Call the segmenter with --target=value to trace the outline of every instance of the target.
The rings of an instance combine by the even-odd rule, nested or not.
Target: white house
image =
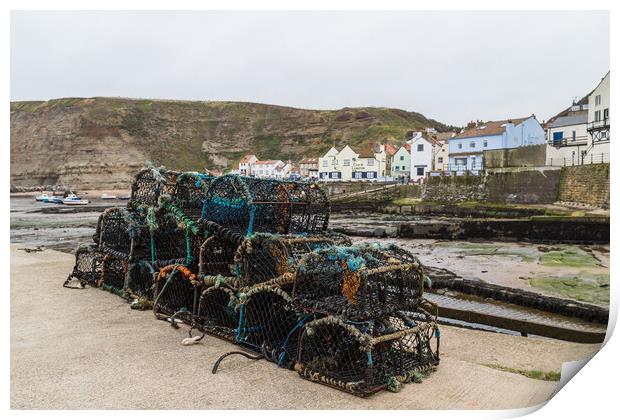
[[[601,79],[601,81],[588,97],[588,123],[587,130],[592,139],[591,146],[584,155],[584,162],[609,162],[610,150],[610,116],[609,112],[610,104],[610,71]]]
[[[411,153],[410,176],[410,180],[416,182],[426,177],[428,172],[433,170],[434,156],[434,143],[420,135],[415,136],[407,142],[410,146]]]
[[[238,174],[246,176],[250,176],[253,174],[253,170],[254,166],[258,160],[256,156],[252,154],[248,154],[243,157],[240,161],[238,166]]]
[[[568,108],[548,121],[546,125],[547,137],[546,160],[546,164],[550,166],[563,166],[580,164],[582,155],[589,147],[591,138],[587,130],[588,114],[588,99],[586,95],[582,100],[575,102]]]
[[[411,168],[411,144],[406,143],[401,146],[391,159],[391,176],[396,180],[403,180],[404,182],[408,182],[410,178]]]
[[[279,177],[281,170],[285,165],[281,160],[267,160],[263,161],[256,161],[253,167],[253,175],[259,178],[274,178]]]
[[[386,164],[387,156],[383,145],[371,145],[368,149],[358,153],[348,145],[339,151],[333,147],[323,156],[319,158],[318,173],[320,180],[329,181],[373,180],[373,181],[385,179],[386,175]]]

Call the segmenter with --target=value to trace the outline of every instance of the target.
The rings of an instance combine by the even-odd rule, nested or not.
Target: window
[[[600,110],[596,111],[595,110],[595,115],[594,120],[596,121],[600,121],[601,119],[601,114]]]
[[[401,162],[402,161],[404,161],[404,157],[402,154],[400,157]]]
[[[371,179],[376,178],[376,172],[367,172],[367,178]]]
[[[322,166],[325,167],[329,166],[328,165],[328,161],[327,160],[323,160],[322,162]]]
[[[600,105],[602,101],[601,100],[601,95],[596,95],[595,98],[595,106],[596,106]]]
[[[476,144],[473,140],[472,143],[471,141],[469,145],[470,147],[471,148],[475,148],[476,146]]]
[[[483,144],[483,148],[484,146],[485,148],[488,147],[488,141],[486,140],[484,140]]]
[[[374,158],[369,158],[367,161],[367,165],[370,166],[374,166],[375,162]]]
[[[418,167],[417,169],[416,167],[416,172],[417,176],[424,176],[424,168],[422,167]]]
[[[443,163],[443,157],[438,157],[438,163],[441,164]]]
[[[471,165],[472,169],[475,169],[476,167],[476,159],[477,158],[473,157],[471,159]]]
[[[462,149],[462,143],[459,143],[458,145],[458,149]]]
[[[417,151],[420,152],[424,151],[424,144],[418,144],[417,147]]]
[[[354,178],[359,179],[363,178],[362,177],[362,173],[360,172],[354,172]]]
[[[574,129],[572,132],[572,140],[573,142],[576,141],[576,132]]]
[[[458,166],[466,166],[467,164],[467,158],[456,158],[455,160],[455,164]]]
[[[607,108],[603,110],[603,119],[605,120],[609,119],[609,108]]]
[[[350,166],[350,159],[344,159],[343,161],[343,165],[346,166]]]
[[[395,166],[395,171],[399,171],[399,166]]]

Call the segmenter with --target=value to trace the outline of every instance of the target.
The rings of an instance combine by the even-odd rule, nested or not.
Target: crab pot
[[[147,241],[135,242],[134,255],[138,258],[147,259],[152,261],[159,268],[172,264],[183,264],[196,272],[198,264],[198,252],[200,239],[187,230],[180,227],[175,219],[171,214],[164,212],[159,212],[156,217],[157,223],[157,228],[149,232]]]
[[[183,213],[187,217],[191,220],[197,223],[201,217],[205,194],[211,182],[214,178],[206,174],[194,172],[185,172],[177,175],[172,191],[170,202]]]
[[[239,326],[237,332],[237,342],[263,354],[266,359],[274,362],[281,366],[292,368],[296,356],[298,345],[298,340],[305,322],[309,320],[308,316],[300,315],[290,307],[290,296],[281,289],[275,286],[257,285],[246,293],[239,296],[240,301],[239,310]]]
[[[302,257],[311,252],[334,245],[350,245],[350,239],[336,234],[314,235],[288,235],[256,234],[242,242],[235,259],[239,267],[240,287],[249,287],[269,280],[289,272],[295,272]]]
[[[226,175],[213,179],[207,191],[201,216],[204,221],[211,221],[240,234],[248,236],[255,232],[278,233],[282,234],[320,231],[327,229],[329,210],[329,202],[324,192],[314,184],[299,183]]]
[[[102,254],[96,245],[83,245],[77,248],[75,255],[76,259],[72,273],[69,275],[69,279],[76,279],[83,283],[92,285],[96,285],[101,276],[103,255]]]
[[[154,208],[159,207],[160,203],[159,200],[162,195],[170,195],[174,187],[174,182],[178,172],[169,171],[162,168],[156,168],[155,167],[142,169],[135,177],[131,187],[131,196],[127,207],[137,211],[141,211],[149,207]]]
[[[132,252],[133,248],[142,249],[147,249],[148,245],[148,230],[144,222],[138,213],[129,210],[125,208],[112,208],[104,211],[101,217],[100,234],[99,244],[103,253],[108,254],[120,259],[129,260],[132,256]]]
[[[361,323],[346,322],[339,318],[329,316],[306,324],[299,342],[299,349],[295,369],[303,378],[346,391],[358,396],[366,396],[389,387],[396,391],[404,382],[417,381],[439,363],[438,350],[432,350],[433,343],[437,327],[435,322],[413,321],[396,316],[392,316]]]
[[[152,301],[154,296],[154,280],[153,269],[149,263],[145,261],[140,261],[128,264],[128,271],[126,289],[128,293],[134,296],[146,298],[147,300]]]
[[[170,265],[161,269],[156,278],[154,292],[154,301],[153,308],[155,313],[170,316],[179,313],[183,314],[181,318],[191,317],[194,312],[194,308],[197,303],[200,291],[200,287],[196,276],[192,273],[186,267],[178,265]]]
[[[234,342],[236,329],[239,323],[238,314],[235,310],[237,302],[234,289],[227,285],[214,285],[203,290],[199,299],[195,320],[201,330],[209,334]]]
[[[397,247],[380,248],[374,245],[358,247],[342,247],[338,246],[321,249],[303,258],[297,271],[292,293],[295,305],[306,311],[335,315],[341,315],[348,319],[363,320],[379,317],[400,310],[416,309],[420,302],[423,292],[423,273],[420,262],[409,253]]]
[[[235,274],[235,254],[239,244],[219,235],[211,235],[203,242],[200,248],[200,256],[199,263],[201,276],[213,276],[217,275],[228,276]]]
[[[101,276],[98,283],[104,290],[107,290],[117,294],[123,294],[125,289],[125,283],[127,272],[127,261],[123,259],[115,257],[111,255],[105,255],[102,262]]]

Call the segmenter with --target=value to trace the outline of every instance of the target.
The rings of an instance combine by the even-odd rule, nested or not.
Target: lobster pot
[[[148,250],[148,229],[139,214],[124,208],[112,208],[104,211],[101,217],[100,232],[100,238],[99,242],[102,252],[124,260],[129,260],[132,255],[132,249]]]
[[[134,254],[138,258],[148,259],[153,261],[156,267],[160,268],[172,264],[182,264],[197,272],[198,262],[198,252],[200,244],[200,238],[178,225],[176,220],[170,213],[160,212],[157,215],[157,228],[148,233],[148,240],[137,243],[141,248],[134,249]]]
[[[196,277],[184,266],[171,265],[165,267],[160,270],[155,282],[155,298],[153,307],[155,313],[170,316],[178,313],[182,313],[181,318],[190,317],[194,310],[194,304],[197,300],[200,292]]]
[[[311,252],[338,244],[343,245],[350,245],[350,241],[347,237],[334,234],[326,235],[287,235],[255,234],[251,238],[247,238],[238,249],[236,258],[239,269],[241,287],[247,287],[264,282],[289,272],[295,272],[302,257]]]
[[[135,177],[131,187],[131,196],[127,207],[135,210],[140,211],[150,207],[155,208],[159,206],[159,200],[161,195],[170,195],[174,187],[174,183],[177,173],[160,168],[149,167],[140,171]]]
[[[185,216],[197,223],[201,217],[204,198],[206,192],[213,178],[208,175],[195,172],[185,172],[178,175],[174,184],[171,197],[171,204],[177,208]]]
[[[409,253],[394,246],[386,248],[371,245],[359,247],[333,247],[320,249],[303,259],[297,272],[292,294],[295,305],[303,310],[334,315],[341,315],[348,319],[361,320],[375,318],[401,310],[416,309],[420,302],[423,292],[423,273],[420,262]]]
[[[125,288],[125,282],[127,271],[127,264],[126,260],[109,255],[106,255],[102,261],[101,278],[100,276],[99,284],[103,289],[118,293],[123,293]]]
[[[200,251],[200,274],[203,276],[214,276],[218,275],[227,276],[235,275],[235,254],[238,248],[238,244],[223,237],[218,235],[212,235],[205,240],[201,246]]]
[[[93,245],[81,245],[76,251],[75,255],[76,259],[74,267],[72,272],[69,276],[68,281],[72,279],[77,279],[82,283],[86,283],[92,285],[96,285],[101,276],[102,264],[103,256],[97,246]]]
[[[203,290],[200,297],[196,314],[195,320],[201,330],[209,334],[234,342],[236,329],[239,323],[238,314],[235,309],[237,302],[234,289],[227,285],[214,285]]]
[[[135,297],[143,297],[152,302],[154,296],[153,285],[154,281],[153,270],[149,263],[144,261],[139,261],[137,262],[128,264],[128,270],[126,287],[126,291]]]
[[[329,316],[307,324],[300,339],[298,356],[295,369],[303,378],[331,386],[361,396],[366,396],[388,387],[400,388],[400,384],[419,379],[421,375],[432,370],[439,363],[438,350],[432,351],[432,342],[437,328],[435,322],[410,321],[397,316],[392,316],[362,323],[349,323],[337,318]]]
[[[206,194],[201,218],[205,221],[211,221],[240,234],[248,236],[255,232],[278,233],[283,234],[290,233],[294,227],[296,232],[308,232],[327,229],[329,205],[326,195],[309,191],[319,188],[313,184],[285,182],[267,179],[249,178],[237,176],[225,175],[213,180]]]
[[[280,288],[273,286],[258,285],[248,291],[245,295],[240,296],[241,305],[239,307],[239,326],[237,332],[237,342],[262,353],[266,359],[274,362],[279,365],[291,368],[296,356],[298,345],[298,340],[304,324],[310,318],[306,316],[301,316],[290,307],[290,296]]]

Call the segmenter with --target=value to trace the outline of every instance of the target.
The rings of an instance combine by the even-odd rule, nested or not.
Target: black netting
[[[288,235],[256,234],[244,241],[237,251],[235,260],[239,268],[238,273],[240,277],[240,287],[247,287],[264,282],[289,272],[296,272],[302,257],[314,251],[335,245],[350,245],[349,239],[340,235],[330,233],[322,235]]]
[[[148,248],[148,230],[144,221],[138,213],[129,210],[125,208],[112,208],[104,211],[101,219],[100,238],[99,243],[103,252],[108,255],[112,255],[118,258],[128,260],[131,258],[132,249],[142,250],[144,254]],[[138,257],[144,257],[142,254]]]
[[[107,254],[102,261],[101,277],[99,281],[99,285],[108,290],[119,293],[123,291],[125,287],[125,283],[127,268],[127,262],[124,260]]]
[[[182,266],[172,265],[161,269],[155,283],[154,294],[155,298],[153,307],[155,313],[170,316],[176,314],[181,318],[185,319],[191,317],[200,292],[200,288],[197,284],[197,278],[186,267]]]
[[[374,318],[400,310],[416,308],[420,302],[423,290],[423,274],[419,261],[410,254],[396,247],[391,247],[383,249],[376,246],[346,247],[335,246],[321,249],[305,257],[298,270],[292,294],[296,305],[308,311],[313,311],[329,314],[338,314],[354,320]]]
[[[301,376],[307,379],[322,383],[362,396],[368,395],[386,387],[396,387],[403,383],[417,380],[436,365],[439,360],[437,352],[432,350],[432,340],[435,336],[436,324],[430,320],[421,321],[407,316],[393,315],[388,317],[362,322],[349,322],[332,316],[308,323],[300,340],[298,358],[295,368]]]
[[[298,341],[305,323],[311,319],[310,315],[297,313],[290,305],[290,296],[281,289],[275,286],[268,286],[258,285],[244,294],[239,310],[239,317],[240,321],[237,338],[238,342],[262,353],[265,357],[281,366],[291,367],[297,355]]]
[[[76,250],[75,257],[76,261],[73,270],[66,283],[67,284],[72,280],[77,280],[82,283],[93,285],[96,285],[101,277],[103,255],[97,246],[93,245],[82,245]]]
[[[237,243],[216,235],[211,235],[202,244],[200,252],[200,275],[217,275],[230,276],[235,274],[235,254],[238,247]]]
[[[128,265],[127,288],[126,286],[127,292],[136,297],[143,297],[150,301],[152,301],[154,297],[154,280],[153,269],[149,263],[142,261],[134,263],[129,263]]]
[[[283,182],[274,180],[225,175],[214,179],[211,183],[206,194],[202,214],[202,220],[216,223],[221,226],[232,230],[243,235],[250,235],[255,232],[278,233],[282,234],[321,231],[327,228],[329,209],[329,203],[326,195],[319,187],[313,184]]]
[[[142,211],[148,208],[157,208],[160,204],[160,197],[164,195],[169,196],[173,191],[175,179],[178,174],[177,172],[169,171],[162,168],[147,168],[140,171],[134,179],[131,189],[131,197],[127,207],[138,211]]]
[[[201,294],[196,312],[195,322],[200,329],[210,334],[233,341],[235,338],[235,333],[238,326],[238,313],[236,310],[237,299],[235,290],[226,285],[215,285],[205,289]]]
[[[201,218],[205,194],[211,182],[214,178],[208,175],[194,172],[186,172],[177,176],[173,187],[170,199],[170,203],[175,206],[187,217],[194,222],[198,222]]]

